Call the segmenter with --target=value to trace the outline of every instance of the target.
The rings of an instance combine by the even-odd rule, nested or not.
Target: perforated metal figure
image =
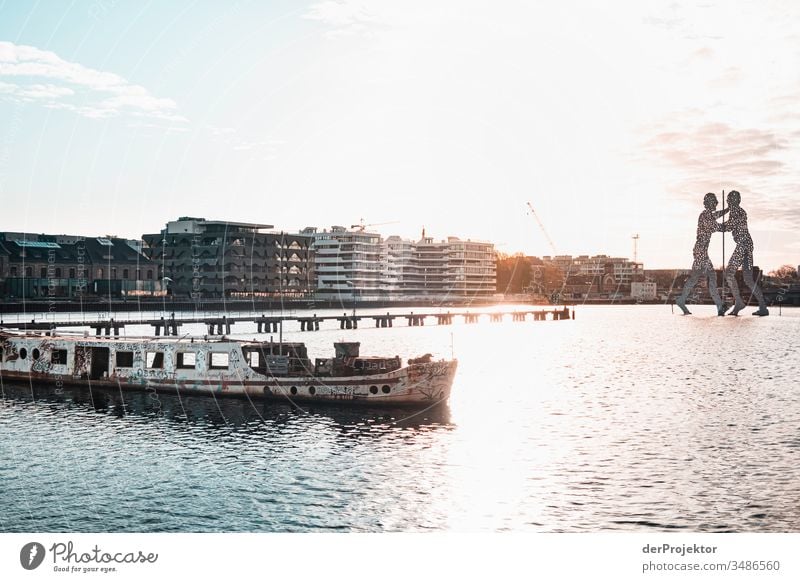
[[[723,230],[722,226],[715,221],[729,210],[715,211],[719,201],[714,193],[707,193],[704,197],[705,210],[698,217],[697,237],[693,252],[694,259],[691,274],[685,285],[681,295],[676,299],[676,303],[686,315],[691,313],[686,306],[686,300],[694,287],[702,277],[706,277],[709,293],[717,307],[718,315],[724,315],[727,308],[718,291],[716,281],[716,274],[708,254],[708,248],[712,234]]]
[[[733,190],[728,194],[727,199],[730,209],[730,218],[722,230],[731,232],[736,246],[731,256],[726,272],[726,279],[730,287],[735,300],[735,306],[729,315],[737,315],[746,305],[741,296],[735,276],[738,268],[742,268],[744,281],[758,301],[760,307],[752,315],[765,316],[769,314],[762,291],[755,282],[753,276],[753,242],[748,229],[746,212],[740,206],[741,197],[739,191]]]

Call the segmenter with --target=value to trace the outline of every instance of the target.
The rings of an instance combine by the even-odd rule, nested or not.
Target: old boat
[[[368,404],[426,406],[447,401],[457,367],[457,360],[433,361],[430,355],[410,360],[404,365],[399,357],[364,357],[359,354],[360,344],[356,342],[334,343],[335,357],[310,360],[304,343],[279,343],[239,340],[227,338],[170,338],[166,337],[106,338],[60,334],[38,335],[0,329],[2,352],[0,375],[1,380],[32,380],[39,383],[200,394],[218,396],[225,395],[288,400],[302,402],[347,402]]]

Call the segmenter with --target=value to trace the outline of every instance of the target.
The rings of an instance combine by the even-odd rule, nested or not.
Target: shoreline
[[[10,303],[6,302],[0,303],[0,315],[40,315],[44,313],[80,313],[84,312],[123,313],[140,310],[154,312],[194,313],[201,312],[251,312],[283,310],[304,311],[334,309],[349,310],[399,308],[432,308],[436,307],[469,308],[487,307],[501,305],[524,305],[550,307],[567,306],[571,307],[593,305],[674,305],[673,300],[602,299],[576,301],[572,300],[554,304],[535,299],[527,300],[516,298],[503,300],[483,298],[469,301],[457,300],[433,301],[414,300],[408,301],[381,300],[377,301],[339,301],[306,299],[300,300],[236,300],[224,301],[158,300],[100,301],[94,299],[82,302],[42,300]],[[714,305],[711,300],[691,302],[691,305]],[[782,304],[787,307],[800,306],[798,300]],[[768,300],[769,307],[778,307],[777,303]]]

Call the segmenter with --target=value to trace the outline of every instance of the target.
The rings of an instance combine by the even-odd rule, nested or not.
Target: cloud
[[[216,137],[221,136],[225,136],[230,135],[235,133],[235,129],[232,127],[220,127],[212,125],[207,125],[203,127],[212,135]]]
[[[699,48],[694,51],[691,56],[695,59],[704,60],[711,59],[714,55],[713,49],[707,46],[702,46],[704,47]]]
[[[119,75],[109,72],[95,70],[77,63],[66,61],[53,52],[0,40],[0,96],[19,101],[41,103],[45,106],[71,110],[89,118],[105,118],[123,115],[129,115],[173,122],[186,122],[177,112],[177,104],[171,99],[154,97],[143,87],[129,82]]]
[[[798,176],[792,156],[798,136],[796,131],[762,128],[743,128],[720,122],[701,122],[690,114],[677,114],[675,124],[686,128],[682,130],[657,131],[643,143],[643,153],[656,165],[666,170],[664,187],[677,198],[699,203],[704,192],[737,189],[743,193],[743,204],[754,218],[763,222],[771,221],[776,226],[800,223],[800,209],[796,204]]]
[[[709,86],[714,89],[724,89],[736,86],[739,82],[743,80],[745,76],[740,67],[730,66],[725,69],[721,74],[709,82]]]
[[[355,0],[325,0],[311,5],[303,17],[308,19],[317,21],[331,28],[325,34],[330,38],[364,33],[368,31],[371,26],[379,22],[375,14],[366,7],[365,3]]]
[[[752,128],[738,129],[724,123],[710,122],[684,132],[673,131],[658,133],[645,142],[645,148],[657,158],[691,172],[701,171],[705,174],[712,173],[729,172],[741,167],[752,175],[770,175],[786,166],[783,161],[769,158],[774,152],[787,149],[789,142],[772,131]]]

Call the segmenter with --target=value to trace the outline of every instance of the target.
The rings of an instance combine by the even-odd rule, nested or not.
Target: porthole
[[[373,385],[374,386],[370,386],[369,390],[371,394],[377,394],[378,392],[378,387]]]
[[[19,351],[19,358],[23,360],[27,358],[27,349],[23,347]]]
[[[291,386],[290,391],[290,392],[292,395],[296,395],[297,394],[297,390],[296,386]]]
[[[383,385],[382,387],[382,391],[385,395],[386,394],[390,393],[391,389],[390,386],[386,385]]]
[[[309,387],[308,391],[310,395],[315,395],[316,391],[315,387],[314,386],[310,386],[312,387]]]
[[[34,348],[32,351],[32,357],[34,360],[38,360],[40,356],[40,351],[38,348]]]

